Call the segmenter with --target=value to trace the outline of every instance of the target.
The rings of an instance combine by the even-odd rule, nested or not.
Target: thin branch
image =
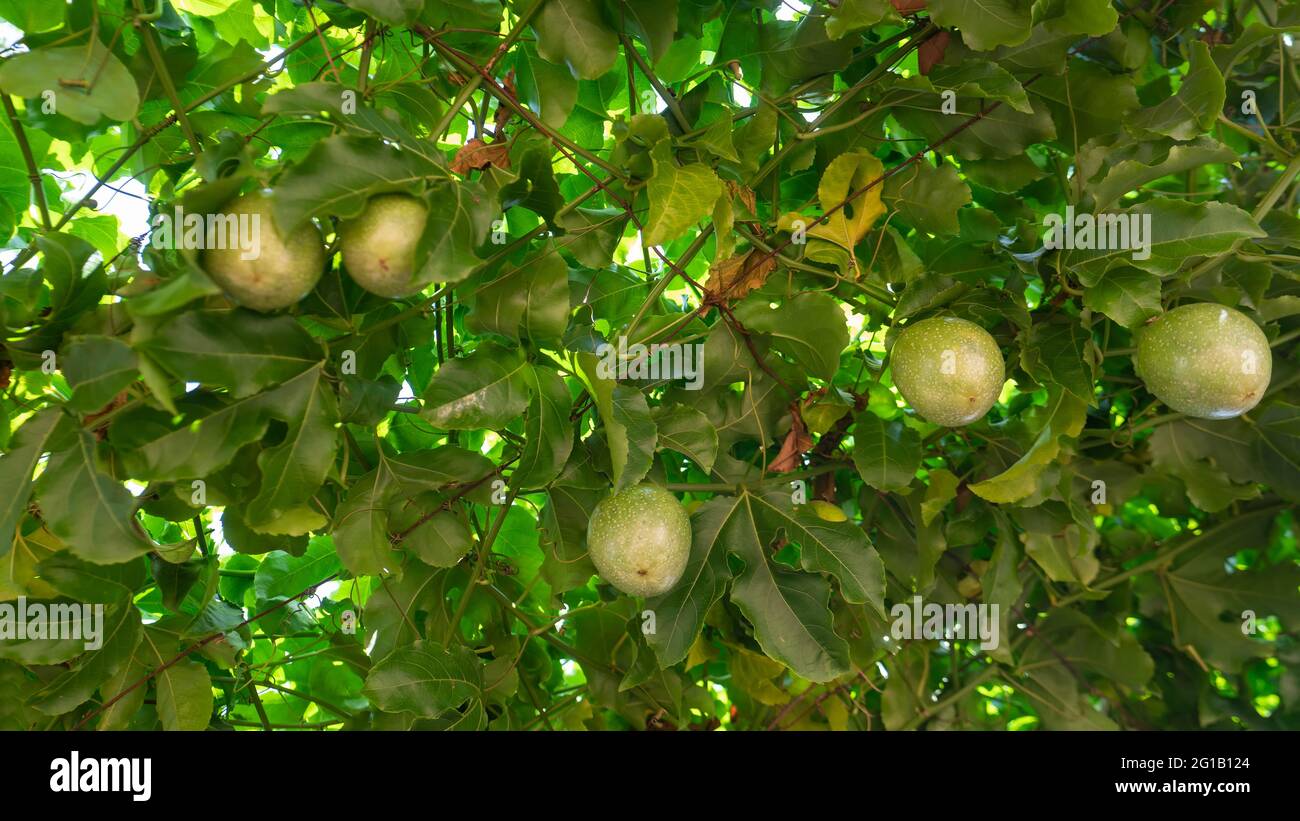
[[[42,185],[40,174],[31,149],[12,101],[8,94],[0,94],[14,134],[15,139],[20,149],[27,167],[28,175],[40,213],[44,230],[49,231],[53,228],[45,196]]]

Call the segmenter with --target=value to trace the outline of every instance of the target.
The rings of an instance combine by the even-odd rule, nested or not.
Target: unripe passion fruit
[[[394,298],[408,296],[418,291],[429,283],[415,280],[416,249],[425,229],[428,210],[423,200],[403,194],[386,194],[372,197],[360,215],[340,224],[339,233],[343,264],[349,275],[364,289],[379,296]]]
[[[321,234],[315,223],[309,222],[286,235],[280,233],[273,220],[270,199],[262,192],[254,192],[237,198],[226,205],[219,215],[221,219],[251,219],[257,222],[255,247],[250,249],[235,247],[229,242],[226,247],[203,250],[200,263],[214,281],[236,302],[258,311],[267,312],[292,306],[311,292],[322,275],[326,262],[326,252]]]
[[[955,317],[936,317],[911,324],[899,334],[890,354],[890,365],[894,384],[905,399],[922,418],[934,424],[950,427],[964,426],[983,417],[998,398],[1005,380],[1005,363],[996,342],[988,332],[974,323]]]
[[[587,534],[589,553],[599,574],[621,591],[630,595],[649,597],[665,593],[675,585],[684,571],[690,552],[692,533],[689,518],[678,499],[664,488],[648,483],[626,489],[601,501],[592,513]]]
[[[815,512],[818,517],[824,521],[837,522],[842,522],[847,521],[847,516],[839,506],[822,500],[813,500],[808,503],[809,507]]]
[[[1271,353],[1268,340],[1258,326],[1241,312],[1213,303],[1198,303],[1181,306],[1164,314],[1139,331],[1134,366],[1149,391],[1175,411],[1199,418],[1224,419],[1238,416],[1254,407],[1265,393],[1271,378]]]

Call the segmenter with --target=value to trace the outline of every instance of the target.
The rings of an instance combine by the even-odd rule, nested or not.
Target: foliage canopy
[[[208,728],[1159,728],[1300,726],[1300,573],[1295,511],[1300,498],[1300,222],[1295,201],[1300,163],[1300,7],[1276,2],[1048,0],[775,2],[771,0],[1,0],[0,241],[8,241],[0,287],[0,603],[103,603],[103,646],[23,637],[0,640],[0,728]],[[1133,372],[1134,333],[1162,311],[1199,301],[1234,307],[1262,329],[1272,349],[1272,381],[1258,407],[1216,422],[1169,412]],[[263,188],[276,231],[319,226],[329,257],[311,294],[282,312],[236,307],[207,273],[183,216],[206,217]],[[955,430],[922,420],[893,388],[888,355],[900,331],[930,317],[959,317],[987,330],[1005,358],[1007,384],[985,418]],[[680,583],[649,601],[623,595],[596,576],[585,545],[589,514],[603,497],[645,481],[667,486],[691,511],[692,552]],[[394,192],[424,202],[409,297],[384,298],[359,288],[341,261],[339,225]],[[898,604],[995,605],[1000,642],[896,634]],[[603,372],[603,347],[660,344],[699,359],[698,379]],[[1047,249],[1043,229],[1052,217],[1103,228]],[[1134,229],[1125,247],[1099,239],[1122,223]],[[179,215],[171,238],[149,231]]]

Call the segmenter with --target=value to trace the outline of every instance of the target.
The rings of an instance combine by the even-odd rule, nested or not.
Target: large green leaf
[[[919,436],[903,424],[901,420],[887,421],[872,413],[866,412],[857,416],[853,431],[854,441],[853,459],[859,474],[868,485],[882,491],[900,490],[910,485],[920,464],[921,445]]]
[[[45,520],[53,533],[68,544],[70,550],[79,557],[98,564],[113,564],[139,557],[155,547],[135,519],[136,501],[128,489],[103,470],[103,447],[89,431],[78,430],[70,434],[74,441],[70,448],[53,454],[36,484],[37,494]]]
[[[83,124],[94,125],[103,118],[119,122],[131,120],[135,116],[140,103],[136,81],[119,59],[96,38],[88,45],[40,48],[8,58],[0,68],[0,91],[23,98],[42,99],[47,92],[52,94],[55,112]]]
[[[674,160],[672,147],[668,141],[660,141],[653,147],[654,173],[648,184],[649,214],[643,226],[643,242],[647,245],[659,245],[678,236],[689,227],[710,214],[722,190],[722,185],[716,174],[703,162],[680,165]]]
[[[374,666],[366,680],[365,691],[380,709],[390,712],[409,712],[425,718],[435,718],[466,703],[481,699],[483,678],[479,661],[472,651],[462,646],[443,647],[433,642],[417,641],[407,647],[398,649],[383,658]]]
[[[228,387],[236,397],[248,396],[298,375],[323,359],[322,348],[299,323],[286,316],[266,316],[243,310],[227,311],[196,310],[177,315],[156,328],[151,335],[137,346],[177,379],[195,382],[212,387]]]
[[[492,428],[503,426],[527,408],[529,384],[526,371],[528,366],[518,351],[508,350],[491,343],[485,343],[468,356],[447,363],[439,369],[424,396],[423,415],[437,426],[452,429]]]
[[[537,48],[542,57],[554,63],[566,63],[576,77],[592,81],[613,67],[619,56],[618,37],[606,24],[596,0],[541,0],[545,3],[533,23],[537,33]]]

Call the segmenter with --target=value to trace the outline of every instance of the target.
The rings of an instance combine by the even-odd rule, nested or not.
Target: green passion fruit
[[[660,595],[671,589],[682,576],[689,558],[692,536],[690,521],[682,505],[674,495],[660,486],[644,483],[624,490],[601,501],[590,516],[587,537],[589,553],[600,576],[626,594],[645,597]]]
[[[1149,391],[1174,411],[1204,419],[1225,419],[1238,416],[1253,408],[1263,396],[1271,379],[1272,358],[1269,342],[1260,328],[1241,312],[1215,303],[1197,303],[1180,306],[1158,317],[1138,332],[1134,367]]]
[[[405,194],[384,194],[372,197],[361,214],[340,224],[339,234],[343,265],[354,281],[364,289],[379,296],[392,298],[405,297],[417,292],[429,283],[417,281],[415,277],[416,248],[425,230],[428,208],[422,200]]]
[[[955,317],[946,316],[926,319],[907,326],[899,335],[890,353],[890,365],[894,384],[905,399],[920,416],[931,423],[948,427],[961,427],[982,418],[998,398],[1005,382],[1005,364],[997,343],[989,333],[975,323]]]
[[[261,191],[240,196],[228,203],[218,215],[219,219],[252,220],[255,227],[253,248],[230,247],[205,249],[200,258],[202,267],[230,298],[241,304],[258,311],[266,312],[291,307],[313,290],[322,275],[326,262],[326,250],[319,228],[312,221],[286,234],[280,232],[273,219],[270,198]]]

